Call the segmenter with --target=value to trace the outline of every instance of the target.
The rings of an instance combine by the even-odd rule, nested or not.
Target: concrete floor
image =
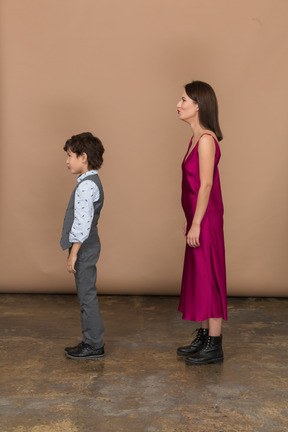
[[[106,327],[105,345],[106,358],[102,360],[68,360],[62,349],[81,340],[79,326],[79,309],[76,295],[0,295],[0,374],[0,432],[122,432],[183,432],[281,432],[288,431],[288,378],[287,319],[288,299],[261,299],[229,298],[229,319],[223,330],[225,359],[223,365],[186,366],[184,361],[176,357],[176,347],[190,342],[192,329],[196,328],[196,324],[183,321],[177,311],[178,297],[128,296],[100,296],[100,305]]]

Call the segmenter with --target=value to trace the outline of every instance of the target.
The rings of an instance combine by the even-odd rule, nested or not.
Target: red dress
[[[216,148],[213,181],[207,208],[201,223],[200,236],[200,246],[196,248],[186,245],[181,291],[179,306],[179,311],[183,313],[183,320],[199,321],[203,321],[209,318],[222,318],[227,321],[227,305],[226,282],[225,255],[223,227],[223,206],[218,168],[218,164],[221,156],[219,145],[216,139],[210,134],[205,134],[210,136],[214,139]],[[187,234],[191,226],[196,207],[198,193],[200,185],[199,163],[198,150],[199,140],[188,156],[187,155],[192,145],[193,137],[192,137],[182,165],[183,176],[182,179],[182,205],[187,221]]]

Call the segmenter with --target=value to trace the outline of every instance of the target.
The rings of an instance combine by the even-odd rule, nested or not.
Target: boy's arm
[[[81,187],[78,187],[75,194],[74,211],[74,219],[70,233],[69,239],[72,244],[72,247],[70,253],[67,258],[67,269],[69,273],[76,274],[75,265],[79,250],[84,241],[88,238],[94,214],[94,207],[93,203],[99,199],[99,190],[95,183],[92,181],[87,180],[81,184]]]
[[[99,190],[95,183],[90,180],[86,180],[78,186],[75,193],[74,210],[74,219],[69,236],[69,241],[72,243],[83,243],[89,236],[91,225],[94,215],[94,203],[99,197]]]
[[[76,272],[75,268],[75,264],[77,260],[77,255],[80,248],[82,244],[81,242],[76,242],[78,243],[73,243],[70,253],[67,258],[67,269],[69,273],[71,273],[75,274]]]

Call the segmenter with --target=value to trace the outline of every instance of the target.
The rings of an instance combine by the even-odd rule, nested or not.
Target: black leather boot
[[[195,339],[192,341],[190,345],[182,347],[177,348],[177,355],[182,356],[188,356],[194,354],[201,348],[205,341],[208,336],[208,329],[207,329],[199,328],[201,329],[196,329],[195,332],[197,331],[197,335]]]
[[[208,336],[205,342],[198,352],[193,355],[186,358],[185,363],[188,365],[205,365],[211,363],[222,363],[224,358],[222,347],[222,335],[216,337]]]

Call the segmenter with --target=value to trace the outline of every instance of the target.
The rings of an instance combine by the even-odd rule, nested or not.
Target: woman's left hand
[[[200,224],[192,223],[192,225],[186,237],[186,241],[189,246],[195,248],[200,246],[199,238],[200,236]]]

